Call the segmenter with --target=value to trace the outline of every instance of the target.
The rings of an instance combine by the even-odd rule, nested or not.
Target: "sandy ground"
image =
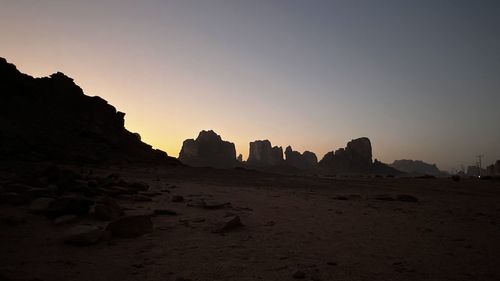
[[[114,169],[125,178],[148,182],[152,191],[164,191],[151,202],[117,201],[127,209],[126,214],[149,214],[156,208],[167,208],[178,212],[177,216],[162,215],[153,217],[154,231],[141,237],[126,239],[113,238],[90,246],[78,247],[62,243],[63,234],[71,225],[55,226],[50,219],[30,213],[27,206],[0,206],[1,216],[15,216],[26,219],[28,223],[0,226],[0,274],[6,280],[256,280],[293,280],[297,271],[304,272],[304,280],[500,280],[500,183],[483,180],[463,180],[456,182],[449,179],[328,179],[313,177],[280,176],[240,170],[230,171],[178,168],[167,169],[143,168],[139,169]],[[245,226],[223,234],[212,232],[215,226],[227,215],[238,215]],[[188,206],[199,199],[231,202],[230,206],[214,210]],[[418,202],[389,201],[380,199],[394,198],[403,193],[418,198]],[[88,217],[72,224],[107,224]],[[183,195],[185,202],[175,203],[170,201],[173,195]]]

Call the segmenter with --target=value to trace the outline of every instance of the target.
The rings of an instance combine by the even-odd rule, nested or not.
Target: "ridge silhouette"
[[[7,160],[52,160],[74,162],[106,163],[149,162],[168,164],[175,164],[180,163],[176,159],[168,156],[165,152],[154,149],[149,145],[142,142],[138,134],[129,132],[124,126],[124,113],[118,111],[103,99],[97,96],[92,97],[85,95],[81,88],[74,83],[73,79],[60,72],[41,78],[34,78],[17,70],[16,66],[7,62],[6,58],[0,58],[0,158]]]

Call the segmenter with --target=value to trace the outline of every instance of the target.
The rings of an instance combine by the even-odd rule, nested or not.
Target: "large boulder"
[[[0,58],[0,158],[4,160],[40,160],[47,161],[100,163],[149,162],[172,164],[178,163],[174,158],[168,157],[166,153],[154,149],[149,145],[144,143],[133,133],[126,130],[124,126],[124,113],[118,111],[103,99],[97,96],[93,97],[85,95],[82,89],[69,77],[59,72],[43,78],[34,78],[18,71],[14,65],[8,63],[4,58]]]
[[[222,140],[222,138],[212,130],[206,131],[205,130],[200,132],[196,140],[192,139],[188,139],[183,142],[183,145],[179,155],[179,160],[184,164],[197,167],[203,167],[205,166],[219,168],[231,168],[237,166],[238,164],[236,157],[236,152],[234,143]]]
[[[313,152],[307,151],[301,154],[301,153],[292,149],[291,146],[288,146],[285,151],[285,163],[291,166],[301,169],[309,169],[314,167],[317,163],[317,158],[315,154]]]
[[[124,214],[123,210],[117,202],[109,198],[104,198],[98,201],[97,201],[94,207],[94,217],[95,217],[99,219],[108,221],[112,220],[116,220]]]
[[[280,165],[284,163],[283,155],[283,151],[282,147],[274,146],[273,148],[269,140],[257,140],[250,143],[250,148],[249,155],[248,159],[246,163],[248,166],[263,167]]]
[[[358,174],[363,173],[370,173],[373,167],[372,156],[372,149],[370,140],[366,137],[355,139],[350,141],[345,148],[341,148],[333,152],[328,152],[318,164],[321,167],[329,170],[335,173],[343,173],[347,174],[354,173]]]

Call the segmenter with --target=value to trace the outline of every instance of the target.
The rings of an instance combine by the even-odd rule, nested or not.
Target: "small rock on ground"
[[[420,200],[414,196],[411,195],[401,194],[402,195],[398,195],[396,199],[399,201],[404,202],[417,202]]]
[[[177,195],[173,195],[171,201],[174,202],[183,202],[184,200],[183,196]]]
[[[52,203],[56,201],[55,200],[54,198],[43,197],[41,198],[36,199],[30,204],[29,208],[31,212],[38,213],[44,212],[49,210]]]
[[[69,229],[66,233],[64,239],[65,243],[76,245],[80,246],[91,245],[96,243],[103,237],[104,233],[100,228],[96,226],[84,225],[78,225]]]
[[[150,217],[146,215],[134,215],[130,216],[126,216],[114,221],[109,223],[106,230],[110,231],[113,236],[125,238],[129,238],[141,236],[145,234],[153,231],[153,225],[152,221]]]
[[[155,215],[177,215],[177,212],[169,209],[155,209],[154,212]]]
[[[241,222],[240,217],[238,216],[232,216],[230,217],[226,217],[219,225],[214,232],[217,233],[223,233],[231,231],[244,226]]]
[[[58,217],[53,221],[55,225],[69,224],[70,223],[74,222],[79,218],[75,215],[64,215],[59,217]]]
[[[302,271],[298,270],[300,271],[297,271],[291,276],[295,279],[302,279],[306,278],[306,274]]]

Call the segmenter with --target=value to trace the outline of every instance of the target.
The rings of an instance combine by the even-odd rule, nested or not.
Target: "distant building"
[[[488,175],[496,176],[500,175],[500,160],[497,160],[496,163],[493,164],[488,166],[486,169],[487,176]]]
[[[486,175],[487,173],[485,169],[481,169],[477,166],[468,166],[467,169],[466,175],[468,176],[477,177],[481,175]]]

